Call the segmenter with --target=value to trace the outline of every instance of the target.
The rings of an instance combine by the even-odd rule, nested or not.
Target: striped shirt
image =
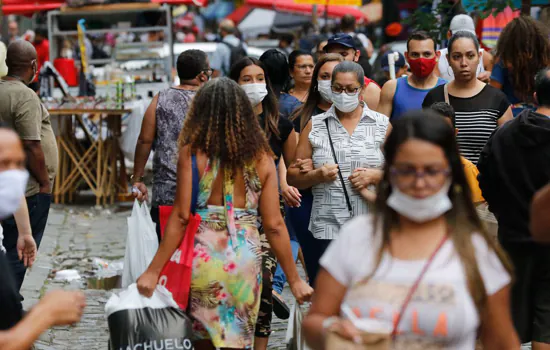
[[[363,115],[351,136],[340,122],[335,113],[335,108],[331,107],[327,112],[312,117],[312,128],[308,138],[313,150],[312,158],[315,169],[319,168],[326,164],[335,164],[328,135],[325,119],[327,119],[338,162],[350,200],[354,216],[370,213],[370,205],[351,185],[348,178],[356,168],[381,168],[384,162],[384,156],[381,149],[390,120],[385,116],[367,108],[363,108]],[[342,185],[338,177],[335,181],[328,183],[322,183],[312,187],[314,197],[309,228],[315,238],[320,239],[337,239],[341,227],[350,217]]]
[[[449,101],[456,113],[455,122],[458,130],[457,139],[461,154],[472,163],[477,164],[481,152],[491,135],[498,125],[498,121],[510,106],[510,105],[504,93],[494,87],[487,85],[477,95],[466,98],[461,98],[453,96],[449,94]],[[423,108],[429,108],[433,103],[445,101],[444,94],[444,86],[439,86],[430,91],[425,98],[423,104]]]

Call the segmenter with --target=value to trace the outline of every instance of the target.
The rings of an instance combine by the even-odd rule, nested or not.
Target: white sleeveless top
[[[448,52],[448,48],[445,48],[438,51],[441,53],[438,63],[438,66],[441,78],[446,80],[449,82],[454,80],[454,74],[449,64],[447,57]],[[482,58],[480,61],[478,67],[476,76],[485,71]],[[480,48],[480,52],[484,52],[484,50]]]
[[[356,168],[381,168],[384,162],[384,156],[381,149],[389,123],[389,118],[364,106],[362,117],[351,136],[347,131],[336,116],[334,105],[327,112],[312,117],[312,128],[308,138],[313,149],[312,157],[314,168],[318,169],[325,164],[335,164],[331,148],[325,120],[327,120],[340,169],[350,200],[354,216],[368,213],[371,205],[352,187],[348,178]],[[338,237],[341,226],[351,218],[340,179],[338,177],[335,181],[328,183],[322,183],[312,187],[313,197],[313,203],[309,228],[315,238],[320,239],[333,239]]]

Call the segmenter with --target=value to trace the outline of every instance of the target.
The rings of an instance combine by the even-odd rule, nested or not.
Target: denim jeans
[[[332,240],[316,239],[308,229],[313,202],[313,196],[311,190],[303,190],[299,192],[303,195],[300,208],[287,208],[286,215],[287,225],[289,228],[289,233],[293,232],[299,243],[302,250],[310,285],[314,285],[317,274],[320,268],[319,261]]]
[[[17,249],[18,231],[14,217],[13,216],[1,222],[4,232],[4,239],[3,244],[6,250],[6,256],[11,267],[17,289],[20,290],[26,273],[26,268],[23,263],[18,257]],[[32,234],[38,248],[39,248],[46,226],[47,221],[52,198],[51,194],[40,193],[26,198],[28,207]]]

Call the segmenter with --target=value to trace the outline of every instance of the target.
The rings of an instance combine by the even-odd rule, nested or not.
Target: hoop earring
[[[451,67],[449,65],[447,68],[447,72],[449,76],[454,76],[454,71],[453,73],[452,69],[450,70]]]

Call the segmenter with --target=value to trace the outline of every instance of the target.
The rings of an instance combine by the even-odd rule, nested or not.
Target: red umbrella
[[[246,0],[244,4],[253,7],[259,7],[269,9],[274,9],[278,11],[282,11],[296,13],[304,15],[311,15],[313,10],[313,5],[307,4],[298,4],[293,1],[295,0]],[[368,20],[365,14],[359,9],[353,6],[330,5],[328,8],[328,17],[333,18],[340,18],[347,14],[351,14],[359,21],[366,21]],[[323,16],[325,12],[325,5],[317,5],[318,16]]]
[[[243,5],[239,7],[236,10],[226,17],[226,18],[231,20],[235,23],[238,23],[242,21],[253,9],[253,7],[247,5]]]

